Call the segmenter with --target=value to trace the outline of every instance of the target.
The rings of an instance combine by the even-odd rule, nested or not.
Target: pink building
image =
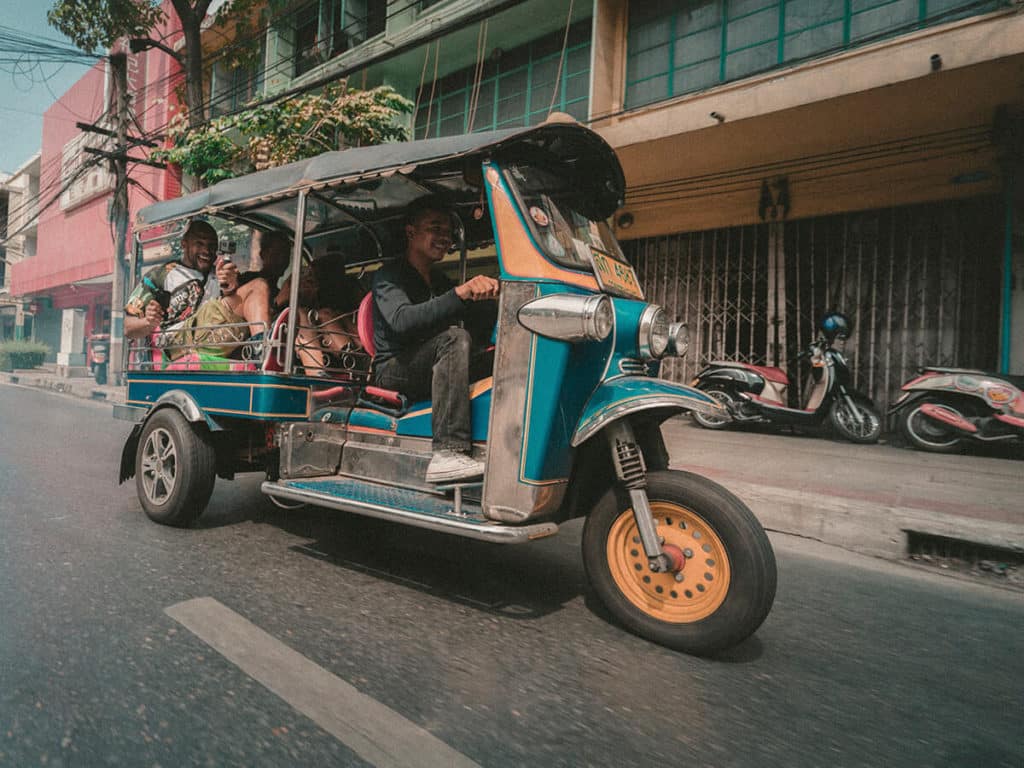
[[[75,123],[88,123],[107,130],[114,129],[111,73],[107,62],[100,62],[82,77],[44,114],[39,185],[40,189],[36,255],[12,266],[11,294],[22,299],[27,311],[34,315],[33,336],[53,348],[52,361],[62,349],[71,356],[62,361],[69,366],[84,364],[85,338],[94,330],[109,328],[116,228],[108,216],[116,179],[110,165],[85,149],[112,150],[114,140],[101,134],[82,131]],[[128,57],[128,86],[131,110],[137,124],[131,125],[129,135],[162,134],[177,103],[173,90],[181,78],[180,67],[170,56],[154,48]],[[129,164],[129,222],[140,208],[156,200],[178,196],[181,183],[176,173],[138,164]],[[146,151],[142,146],[129,152],[129,156],[142,157]],[[159,36],[167,45],[174,46],[174,35]]]

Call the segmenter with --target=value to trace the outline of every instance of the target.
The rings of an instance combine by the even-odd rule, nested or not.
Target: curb
[[[872,504],[840,497],[830,497],[777,487],[765,486],[730,480],[718,481],[744,501],[767,530],[808,538],[861,554],[888,559],[903,559],[907,557],[907,533],[912,532],[947,538],[966,543],[1024,553],[1024,526],[966,518],[930,510]]]
[[[96,400],[121,404],[125,399],[125,391],[123,387],[97,385],[92,379],[80,378],[63,378],[51,376],[40,376],[32,371],[16,370],[12,372],[0,372],[0,382],[49,390],[61,394],[69,395],[84,399]]]

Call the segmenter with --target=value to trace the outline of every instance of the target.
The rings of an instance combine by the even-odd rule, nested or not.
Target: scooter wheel
[[[948,401],[940,398],[924,398],[913,403],[901,412],[899,418],[899,429],[906,440],[914,447],[920,450],[936,453],[956,453],[963,447],[963,440],[954,429],[930,418],[921,412],[921,407],[929,403],[939,407],[955,416],[963,418],[969,415]]]
[[[584,565],[594,590],[616,619],[630,631],[669,648],[701,656],[724,650],[752,635],[768,615],[774,599],[777,577],[774,553],[762,527],[744,503],[718,484],[692,473],[664,469],[648,474],[648,495],[658,534],[664,541],[664,546],[682,554],[682,567],[675,572],[652,572],[641,544],[632,509],[613,489],[608,490],[586,519],[582,541]]]
[[[711,430],[718,430],[725,429],[733,423],[731,419],[712,416],[695,410],[690,412],[691,417],[695,423],[703,428]],[[724,389],[717,388],[701,389],[706,394],[713,398],[727,407],[731,406],[735,403],[735,399],[732,393]]]
[[[96,384],[101,386],[106,384],[107,380],[107,366],[104,364],[95,366],[94,371],[94,377]]]
[[[844,398],[840,397],[835,402],[829,414],[832,426],[839,435],[850,442],[861,444],[872,444],[877,442],[881,434],[881,417],[877,409],[865,402],[854,399],[851,406]]]
[[[136,457],[136,483],[139,499],[148,517],[155,522],[169,526],[186,527],[194,522],[202,514],[211,496],[215,481],[216,451],[206,427],[189,423],[182,414],[172,408],[165,408],[156,412],[146,423],[140,436]]]

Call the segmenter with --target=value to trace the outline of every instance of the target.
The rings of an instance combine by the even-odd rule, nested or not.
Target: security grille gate
[[[623,244],[649,299],[690,327],[690,352],[684,360],[669,359],[662,368],[663,377],[687,383],[707,362],[723,359],[784,366],[814,339],[820,319],[828,311],[841,311],[853,318],[855,330],[846,347],[856,388],[870,395],[884,411],[898,395],[900,385],[924,365],[993,369],[997,357],[1000,283],[1001,206],[998,200],[986,198],[852,213],[795,221],[769,223],[631,241]],[[791,395],[796,406],[808,371],[804,368]]]

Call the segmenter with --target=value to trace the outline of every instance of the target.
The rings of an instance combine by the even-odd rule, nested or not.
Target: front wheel
[[[591,585],[612,614],[630,631],[672,649],[699,655],[724,650],[752,635],[767,617],[774,599],[777,577],[774,553],[762,527],[744,503],[718,484],[692,473],[666,470],[649,473],[647,491],[659,538],[683,552],[683,566],[677,573],[651,572],[628,499],[621,501],[614,487],[607,491],[587,518],[582,538],[583,560]]]
[[[139,440],[136,456],[136,483],[139,499],[147,515],[155,522],[176,527],[186,527],[194,522],[203,512],[211,496],[215,480],[216,452],[206,427],[189,423],[179,411],[166,407],[154,414],[146,423]]]
[[[900,412],[899,421],[900,431],[910,444],[920,450],[937,453],[954,453],[962,448],[963,440],[957,430],[921,412],[922,406],[929,404],[936,406],[956,417],[964,419],[970,415],[947,400],[933,397],[926,397],[906,407]]]
[[[864,401],[839,395],[830,412],[830,419],[833,427],[840,436],[854,443],[863,444],[871,444],[877,442],[881,434],[881,416],[876,408]]]
[[[709,415],[696,410],[690,412],[692,419],[701,427],[711,430],[721,430],[733,423],[731,418]],[[730,410],[735,403],[735,398],[731,392],[721,387],[714,386],[701,390]]]
[[[94,377],[96,384],[101,386],[106,384],[107,380],[107,366],[104,362],[103,364],[95,364],[94,369]]]

